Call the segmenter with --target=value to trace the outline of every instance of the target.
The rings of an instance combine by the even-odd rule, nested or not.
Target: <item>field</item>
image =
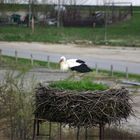
[[[133,17],[130,20],[113,25],[107,26],[106,32],[107,38],[106,42],[105,39],[105,29],[104,27],[92,28],[82,27],[84,28],[78,27],[59,27],[61,28],[46,26],[42,26],[44,27],[39,26],[35,26],[35,30],[33,34],[31,30],[31,29],[28,28],[24,26],[1,26],[0,29],[0,41],[14,41],[41,42],[60,43],[79,43],[79,42],[99,45],[104,44],[116,46],[131,46],[135,47],[136,46],[140,47],[140,29],[139,27],[140,23],[140,19],[139,17],[140,13],[134,11]]]

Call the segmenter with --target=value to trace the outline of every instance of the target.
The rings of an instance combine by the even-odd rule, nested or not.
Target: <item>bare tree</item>
[[[4,3],[4,0],[0,0],[0,3]]]

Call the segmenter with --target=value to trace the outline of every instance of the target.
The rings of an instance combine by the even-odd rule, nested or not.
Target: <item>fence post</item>
[[[111,65],[110,68],[111,72],[111,76],[113,76],[113,65]]]
[[[126,77],[128,80],[128,67],[126,67]]]
[[[95,64],[96,74],[98,74],[98,64],[97,63]]]
[[[59,131],[59,140],[63,139],[62,138],[62,124],[60,122]]]
[[[47,64],[48,66],[46,67],[50,68],[50,56],[47,56]]]
[[[2,60],[2,50],[0,48],[0,64]]]
[[[49,122],[49,140],[51,140],[51,129],[52,127],[51,122]]]
[[[87,126],[85,129],[85,140],[87,140],[88,135],[87,132]]]
[[[36,125],[37,121],[35,117],[34,119],[34,123],[33,128],[33,133],[32,140],[35,140],[36,130]]]
[[[32,53],[30,56],[31,56],[31,64],[33,67],[34,62]]]
[[[75,140],[79,140],[79,135],[80,127],[78,125],[77,130],[77,139]]]
[[[32,16],[31,26],[32,30],[32,33],[34,33],[34,24],[35,26],[34,21],[34,17]]]
[[[15,60],[17,64],[18,58],[18,53],[16,49],[15,52]]]
[[[99,124],[99,140],[104,140],[104,125],[103,124]]]

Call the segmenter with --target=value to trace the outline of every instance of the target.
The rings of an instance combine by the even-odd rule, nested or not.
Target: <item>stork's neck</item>
[[[63,71],[67,71],[69,69],[68,65],[66,61],[62,61],[60,64],[60,69]]]

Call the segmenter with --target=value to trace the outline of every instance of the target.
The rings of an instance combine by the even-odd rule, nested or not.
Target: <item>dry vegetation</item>
[[[53,88],[48,87],[40,85],[37,89],[36,92],[36,108],[35,113],[37,118],[47,119],[48,120],[52,122],[57,122],[65,124],[69,124],[71,126],[77,127],[82,126],[89,127],[96,126],[99,124],[106,124],[117,123],[124,119],[127,119],[129,115],[132,115],[133,113],[132,107],[130,103],[131,98],[130,97],[127,90],[123,88],[121,89],[110,89],[102,91],[81,91],[65,90]]]

